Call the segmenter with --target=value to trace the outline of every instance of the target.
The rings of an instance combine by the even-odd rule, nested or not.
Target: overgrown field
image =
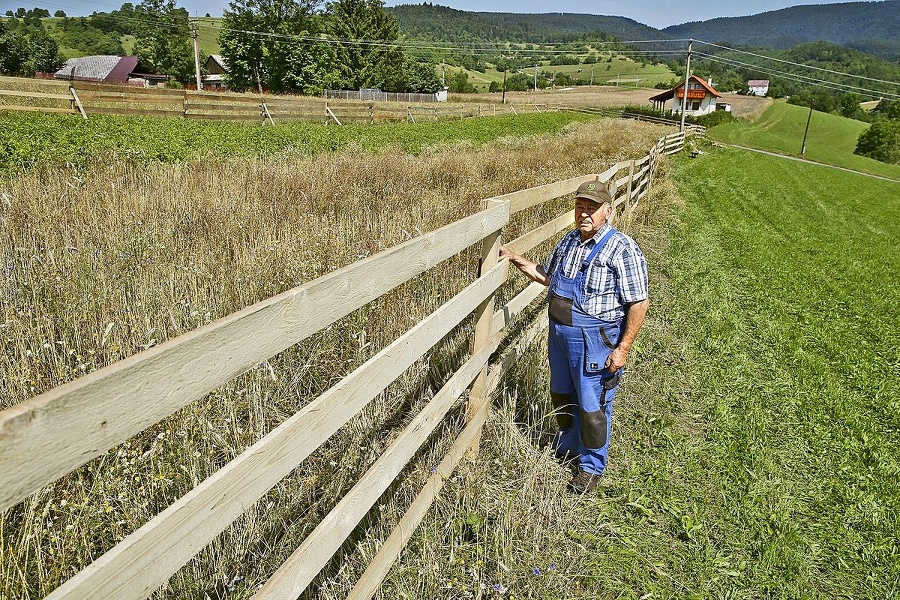
[[[804,133],[809,115],[809,109],[777,101],[762,116],[751,123],[742,121],[718,126],[707,132],[710,138],[729,143],[796,156],[800,156]],[[887,164],[865,157],[853,154],[859,136],[869,125],[863,122],[821,112],[813,111],[810,121],[805,158],[815,161],[900,180],[900,166]]]
[[[589,121],[594,117],[572,113],[535,114],[480,118],[431,124],[393,124],[330,126],[309,123],[285,124],[263,127],[257,124],[195,121],[174,118],[93,116],[87,121],[76,115],[52,115],[0,112],[0,177],[14,175],[21,170],[43,165],[58,168],[69,166],[83,168],[94,164],[98,157],[114,155],[121,160],[180,162],[196,159],[212,160],[233,157],[261,158],[275,160],[277,155],[307,156],[341,150],[370,151],[391,146],[416,155],[428,147],[461,141],[478,145],[504,137],[532,136],[558,132],[569,123]]]
[[[679,191],[666,183],[654,192],[642,225],[634,230],[652,264],[651,311],[617,403],[608,475],[599,494],[574,499],[562,491],[569,473],[550,459],[541,443],[551,432],[544,349],[537,346],[513,377],[485,436],[490,449],[455,477],[437,511],[423,524],[383,597],[624,598],[893,598],[900,595],[900,457],[897,442],[900,431],[900,268],[897,184],[740,151],[714,150],[695,160],[679,158],[673,172]]]
[[[350,140],[350,128],[223,128],[224,133],[183,121],[109,120],[105,128],[76,120],[35,118],[38,129],[19,128],[20,136],[52,153],[25,171],[9,172],[0,183],[0,246],[4,267],[0,293],[0,408],[4,408],[287,289],[480,209],[480,199],[603,169],[624,158],[642,156],[666,130],[649,124],[612,120],[564,125],[566,116],[543,115],[545,126],[530,118],[469,121],[458,124],[361,128],[362,141]],[[38,599],[185,493],[473,280],[477,253],[469,252],[445,263],[299,345],[266,362],[6,512],[0,518],[0,597]],[[381,396],[175,576],[156,598],[247,598],[293,550],[434,393],[467,352],[472,324],[466,324]],[[310,589],[310,597],[342,598],[442,455],[444,441],[435,438],[390,491]],[[232,131],[261,140],[270,153],[192,157],[190,140],[211,153]],[[508,240],[571,207],[567,200],[523,215],[506,234]],[[308,129],[335,143],[330,153],[317,146],[280,152],[286,134]],[[76,167],[61,165],[55,151],[72,130],[86,135]],[[175,163],[124,150],[182,147]],[[459,430],[458,409],[442,429]],[[58,137],[55,146],[40,139],[49,132]],[[388,147],[367,152],[374,141]],[[176,129],[205,133],[195,137]]]

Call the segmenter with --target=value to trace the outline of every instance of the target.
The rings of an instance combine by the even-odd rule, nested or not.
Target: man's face
[[[608,203],[601,204],[582,198],[575,199],[575,221],[583,240],[587,240],[594,236],[604,225],[609,217],[610,207]]]

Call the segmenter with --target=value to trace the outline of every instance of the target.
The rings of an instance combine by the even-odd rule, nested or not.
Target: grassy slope
[[[898,366],[900,289],[892,282],[900,268],[896,247],[900,237],[895,184],[736,152],[726,152],[682,165],[677,177],[688,204],[672,267],[676,327],[688,334],[692,361],[685,365],[693,396],[703,407],[708,427],[694,494],[705,506],[700,537],[706,550],[727,549],[747,562],[735,586],[798,594],[887,597],[897,592],[900,564],[896,560],[900,464],[893,450],[898,429]]]
[[[652,88],[657,82],[669,82],[676,75],[663,64],[648,64],[642,67],[640,63],[625,57],[614,59],[610,64],[604,60],[594,65],[594,85],[611,85],[607,82],[619,77],[623,80],[628,80],[635,78],[642,79],[638,83],[639,87]],[[486,91],[492,80],[502,84],[504,73],[489,67],[484,73],[477,71],[463,69],[469,76],[469,81],[481,91]],[[586,79],[590,78],[591,65],[559,65],[551,66],[545,61],[539,68],[539,72],[566,73],[573,76]],[[523,73],[533,75],[533,67],[522,69]],[[448,66],[447,73],[460,70],[460,68]],[[633,82],[623,81],[622,86],[635,86]]]
[[[805,157],[811,160],[884,176],[900,180],[900,166],[881,163],[875,160],[853,154],[859,135],[869,126],[865,123],[825,113],[814,111],[810,123]],[[723,125],[710,130],[709,137],[721,141],[776,152],[799,156],[809,112],[807,108],[779,102],[772,105],[759,119],[752,123],[738,122]]]

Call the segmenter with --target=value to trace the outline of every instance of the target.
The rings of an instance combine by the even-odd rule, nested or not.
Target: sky
[[[582,13],[626,17],[657,28],[662,28],[691,21],[709,20],[716,17],[749,15],[802,4],[835,4],[846,0],[744,0],[740,2],[717,0],[693,0],[687,1],[657,0],[518,0],[514,2],[507,0],[428,0],[433,3],[467,11],[533,13]],[[119,8],[125,0],[53,0],[46,2],[39,0],[0,0],[0,14],[21,7],[28,9],[33,7],[46,8],[52,13],[62,9],[68,16],[87,15],[94,11],[107,11]],[[177,0],[178,5],[187,9],[192,16],[203,16],[208,13],[214,16],[221,16],[222,12],[228,5],[228,0]],[[422,0],[388,0],[385,5],[392,6],[400,4],[421,3]],[[129,0],[135,5],[141,0]]]

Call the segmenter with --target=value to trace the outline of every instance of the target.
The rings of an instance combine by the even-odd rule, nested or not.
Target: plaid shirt
[[[603,320],[612,321],[621,319],[625,313],[622,305],[648,299],[648,274],[646,260],[637,244],[627,235],[617,231],[607,242],[587,269],[583,309],[586,313]],[[610,225],[606,224],[589,240],[582,242],[579,230],[575,229],[562,238],[543,265],[546,273],[552,276],[557,269],[561,269],[561,274],[566,277],[575,277],[580,266],[603,236],[608,232]]]

